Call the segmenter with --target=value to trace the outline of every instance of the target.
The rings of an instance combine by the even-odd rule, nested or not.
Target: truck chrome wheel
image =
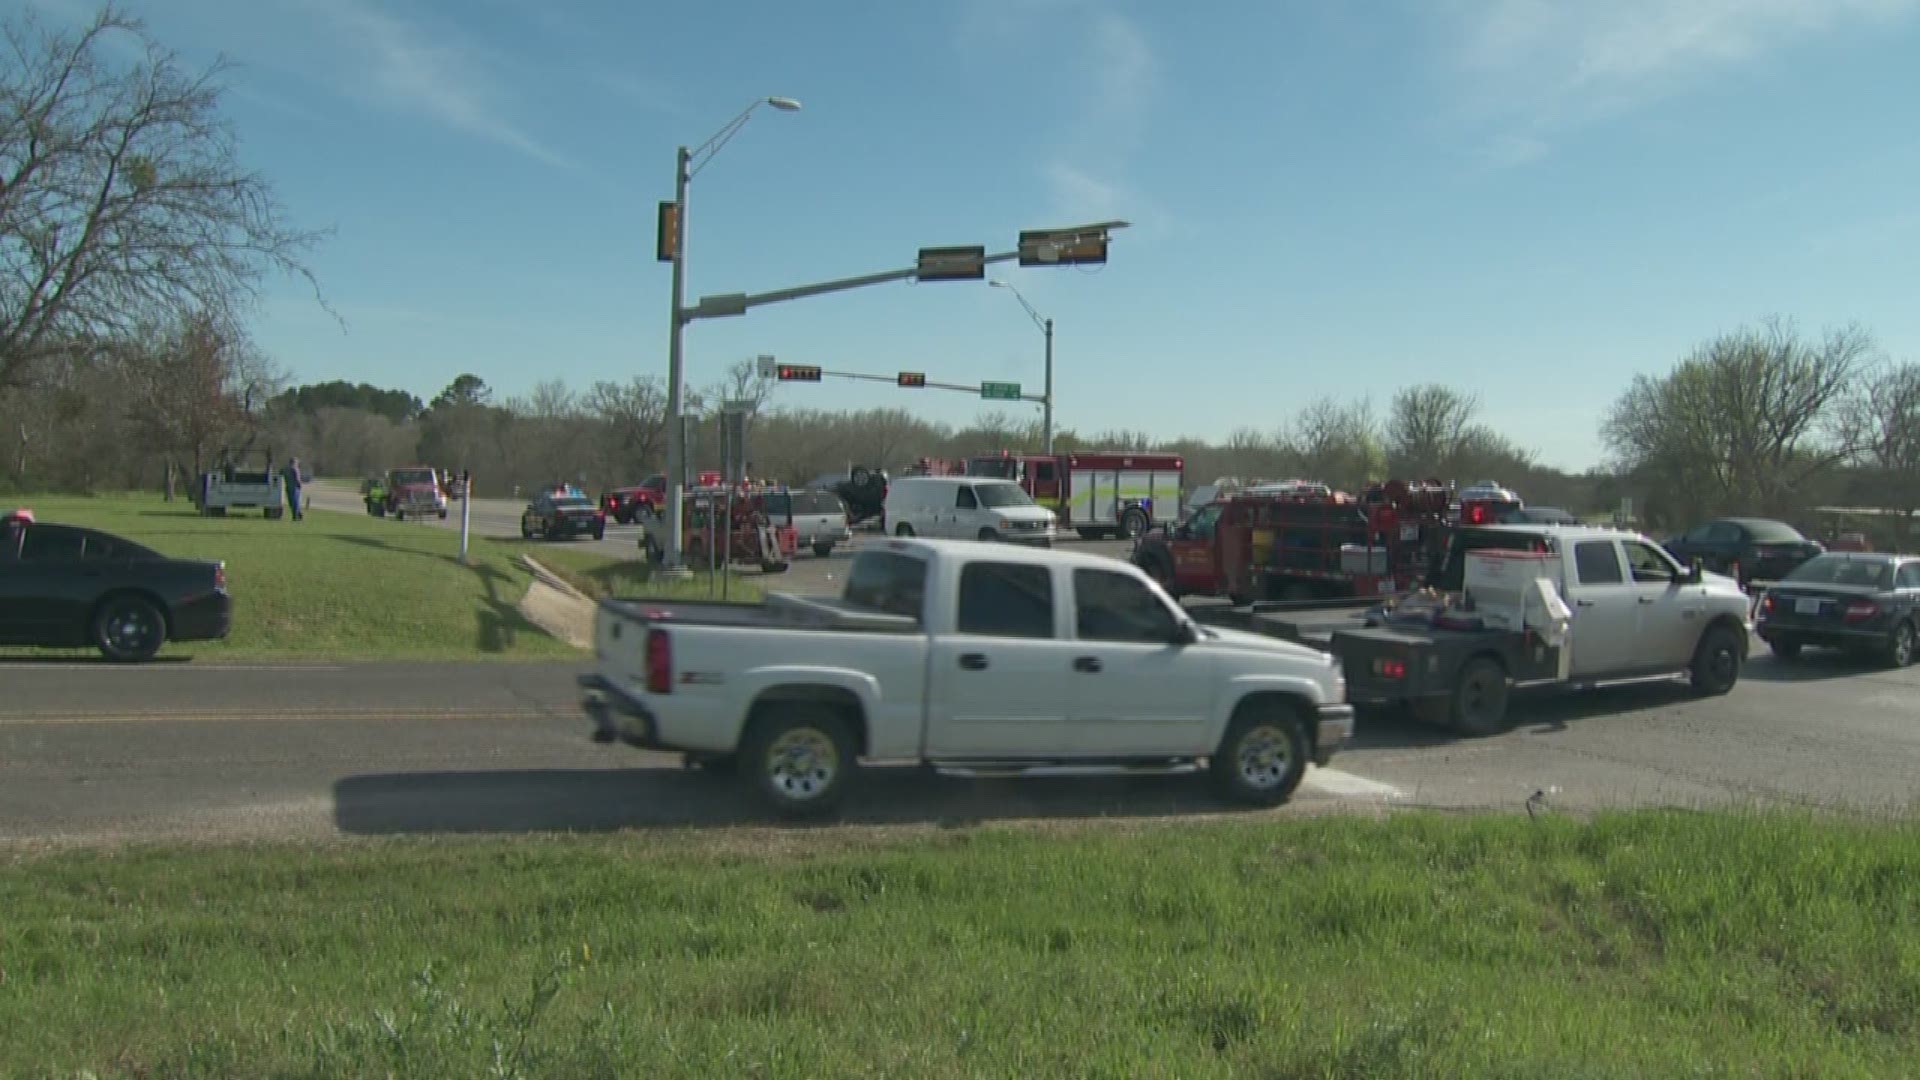
[[[1256,790],[1269,790],[1284,783],[1290,770],[1291,754],[1286,734],[1274,725],[1264,724],[1249,730],[1240,742],[1237,763],[1243,782]]]
[[[831,786],[839,770],[839,754],[832,740],[824,733],[816,729],[803,727],[786,730],[769,745],[766,764],[768,782],[783,796],[798,801],[812,799]]]

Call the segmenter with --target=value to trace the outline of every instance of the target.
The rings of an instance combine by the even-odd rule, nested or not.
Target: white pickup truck
[[[1222,797],[1245,804],[1276,805],[1293,794],[1310,760],[1324,765],[1353,731],[1340,664],[1325,653],[1262,635],[1199,626],[1141,570],[1119,561],[1070,552],[941,540],[895,539],[858,553],[839,601],[774,594],[761,604],[605,599],[597,609],[595,635],[597,670],[579,677],[595,740],[686,753],[689,764],[740,775],[783,817],[824,813],[841,799],[859,763],[917,763],[962,776],[1126,773],[1207,769]]]

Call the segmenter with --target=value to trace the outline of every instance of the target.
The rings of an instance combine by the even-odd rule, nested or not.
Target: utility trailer
[[[242,468],[230,458],[224,461],[214,470],[201,474],[194,490],[194,500],[202,516],[225,516],[232,510],[260,510],[268,519],[279,519],[284,513],[284,481],[280,473],[273,469],[270,453],[259,451],[260,467],[258,471]]]

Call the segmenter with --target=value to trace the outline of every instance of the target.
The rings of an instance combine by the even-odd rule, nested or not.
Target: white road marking
[[[1404,799],[1407,795],[1392,785],[1339,770],[1311,766],[1302,782],[1303,786],[1311,787],[1328,794],[1345,797],[1368,797],[1384,799]]]

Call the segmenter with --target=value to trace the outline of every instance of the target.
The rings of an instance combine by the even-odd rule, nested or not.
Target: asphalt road
[[[330,665],[186,663],[123,667],[80,661],[0,663],[0,841],[214,839],[734,825],[761,819],[732,785],[680,770],[670,756],[592,745],[574,703],[574,664],[499,663]],[[1730,696],[1696,701],[1678,683],[1645,684],[1515,701],[1522,725],[1497,739],[1454,741],[1396,717],[1365,717],[1358,738],[1281,813],[1386,805],[1516,808],[1537,790],[1551,809],[1748,802],[1906,809],[1920,771],[1920,670],[1883,672],[1819,654],[1786,666],[1762,654]],[[941,824],[1007,818],[1194,816],[1221,812],[1194,777],[1121,781],[966,781],[930,779],[915,769],[871,772],[847,811],[852,822]]]
[[[843,585],[847,564],[863,543],[871,543],[878,534],[857,531],[851,544],[837,548],[824,560],[805,550],[797,554],[786,571],[764,575],[754,567],[737,568],[744,577],[760,579],[768,589],[804,595],[838,595]],[[479,537],[519,538],[519,521],[525,502],[505,499],[473,499],[469,528]],[[641,528],[610,523],[604,539],[555,541],[555,545],[569,549],[586,549],[615,559],[638,559]],[[364,503],[354,486],[336,481],[319,481],[307,487],[310,508],[347,513],[364,513]],[[1132,547],[1128,541],[1082,541],[1076,538],[1064,542],[1071,549],[1096,552],[1125,560]],[[459,528],[461,503],[454,500],[448,520],[390,521],[394,528]]]

